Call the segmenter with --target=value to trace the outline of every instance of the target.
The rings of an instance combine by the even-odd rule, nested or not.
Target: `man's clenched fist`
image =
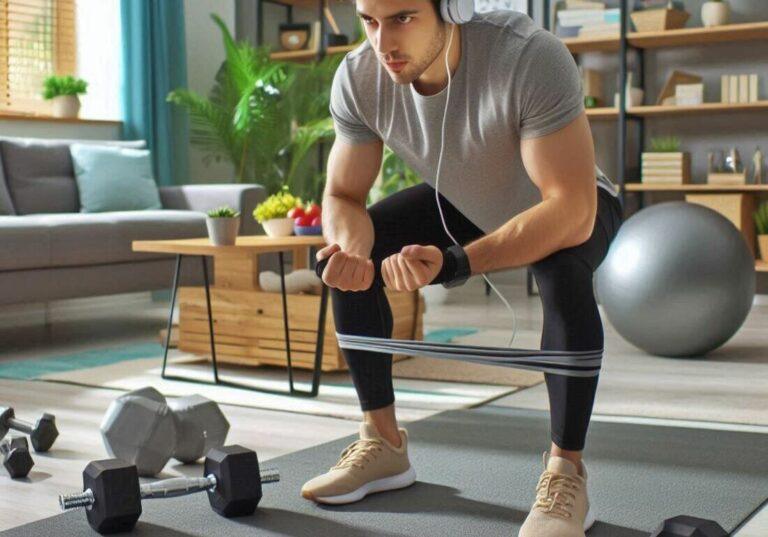
[[[404,291],[412,291],[430,284],[441,271],[443,264],[443,253],[435,246],[408,245],[402,248],[400,252],[387,257],[382,263],[381,271],[383,280],[386,286],[395,290]]]
[[[370,288],[374,279],[374,266],[372,260],[360,255],[350,254],[342,251],[338,244],[332,244],[318,251],[315,258],[319,262],[330,257],[322,275],[323,282],[328,286],[344,291],[363,291]]]

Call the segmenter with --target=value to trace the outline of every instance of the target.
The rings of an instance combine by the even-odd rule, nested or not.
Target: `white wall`
[[[209,16],[214,12],[223,19],[234,36],[235,18],[235,0],[184,0],[185,16],[188,82],[190,90],[206,96],[213,85],[214,76],[225,56],[220,30]],[[217,183],[234,182],[234,168],[227,162],[213,163],[207,166],[203,161],[203,153],[194,146],[190,146],[189,157],[190,183]]]

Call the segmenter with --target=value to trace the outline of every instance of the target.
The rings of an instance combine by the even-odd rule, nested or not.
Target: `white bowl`
[[[284,237],[293,235],[294,220],[291,218],[285,217],[287,218],[275,218],[261,222],[266,234],[271,237]]]

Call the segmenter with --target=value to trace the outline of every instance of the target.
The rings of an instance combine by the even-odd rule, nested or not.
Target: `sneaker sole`
[[[594,515],[593,514],[591,506],[590,507],[587,514],[585,518],[584,527],[584,531],[586,532],[592,527],[596,520]]]
[[[397,475],[369,482],[352,492],[346,494],[335,496],[318,497],[309,492],[302,492],[302,496],[307,499],[320,503],[335,505],[353,503],[359,501],[369,494],[404,488],[413,484],[416,480],[416,473],[412,466],[407,471]]]

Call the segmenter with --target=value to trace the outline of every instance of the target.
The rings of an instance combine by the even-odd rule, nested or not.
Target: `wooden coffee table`
[[[328,294],[328,288],[323,284],[320,300],[312,386],[310,391],[295,389],[293,378],[293,367],[287,298],[285,286],[284,252],[293,251],[294,269],[309,267],[309,248],[325,246],[323,236],[294,236],[274,238],[265,236],[240,236],[234,246],[215,246],[206,238],[171,240],[133,241],[133,251],[172,254],[176,254],[176,261],[161,376],[166,379],[221,385],[262,392],[312,397],[317,396],[319,390]],[[224,380],[219,377],[214,334],[214,324],[211,306],[211,289],[205,257],[213,256],[217,291],[261,291],[259,283],[258,255],[276,252],[279,257],[285,354],[287,359],[289,388],[288,392],[251,386]],[[178,288],[182,256],[199,256],[202,262],[206,306],[213,378],[213,383],[166,373],[173,314]]]
[[[176,260],[161,376],[167,379],[212,383],[168,374],[166,370],[174,307],[178,299],[180,305],[179,326],[179,350],[199,355],[211,354],[213,383],[263,392],[313,397],[318,394],[322,371],[333,371],[346,368],[346,362],[336,339],[334,319],[327,315],[328,289],[323,284],[320,296],[305,294],[287,294],[285,289],[284,252],[293,252],[293,269],[310,267],[310,249],[325,246],[323,236],[295,236],[276,238],[261,236],[241,236],[234,246],[213,246],[207,238],[133,242],[133,251],[173,254]],[[393,339],[420,339],[424,336],[422,320],[425,304],[419,292],[402,292],[385,289],[393,314]],[[218,378],[220,363],[251,366],[258,365],[288,366],[288,391],[252,387]],[[279,258],[281,293],[265,292],[259,285],[258,255],[277,252]],[[182,256],[200,257],[203,267],[204,287],[178,287]],[[313,381],[310,391],[297,390],[294,386],[294,372],[296,368],[311,369]],[[205,260],[209,256],[214,259],[215,283],[210,281]],[[393,355],[394,360],[404,359],[404,355]]]

